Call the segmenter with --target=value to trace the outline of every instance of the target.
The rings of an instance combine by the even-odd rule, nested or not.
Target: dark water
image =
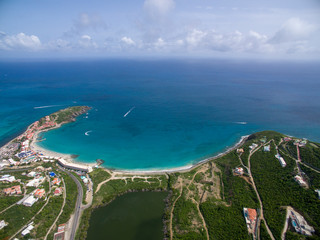
[[[128,193],[119,197],[108,205],[94,211],[90,220],[90,226],[88,231],[87,240],[151,240],[163,239],[163,235],[162,231],[163,227],[162,220],[162,216],[164,212],[165,204],[164,200],[168,193],[164,192],[136,192],[134,193]]]

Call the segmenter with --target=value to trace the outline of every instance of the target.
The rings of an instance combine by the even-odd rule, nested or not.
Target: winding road
[[[64,172],[72,178],[75,183],[76,183],[77,187],[78,194],[76,202],[75,210],[72,224],[70,236],[69,240],[74,240],[75,238],[76,231],[79,223],[79,221],[81,214],[81,207],[83,196],[83,189],[81,184],[77,178],[74,175],[60,167],[59,168],[60,170]]]

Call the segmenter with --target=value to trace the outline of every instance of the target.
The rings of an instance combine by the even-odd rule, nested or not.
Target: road
[[[255,184],[254,179],[251,172],[251,157],[258,149],[262,147],[262,145],[260,145],[260,146],[251,151],[248,157],[248,164],[249,176],[252,183],[253,188],[257,196],[260,206],[260,220],[259,218],[257,225],[258,223],[258,230],[260,227],[260,221],[263,220],[265,224],[267,231],[269,235],[272,240],[276,240],[275,239],[264,217],[263,212],[263,205],[259,194]],[[260,238],[259,233],[254,237]],[[271,142],[269,141],[267,144],[268,144]]]
[[[74,175],[60,167],[59,168],[59,169],[69,175],[73,180],[76,183],[77,187],[78,194],[76,202],[75,210],[72,224],[70,236],[70,240],[74,240],[75,238],[76,231],[79,223],[79,221],[81,214],[81,207],[83,196],[83,189],[81,184],[77,178]]]

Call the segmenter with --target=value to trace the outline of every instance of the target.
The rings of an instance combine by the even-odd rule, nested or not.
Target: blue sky
[[[118,1],[94,0],[86,1],[76,0],[1,0],[0,5],[0,58],[73,57],[141,57],[147,56],[180,57],[207,57],[281,59],[320,59],[320,2],[316,0],[271,0],[267,1],[245,0],[148,0],[122,0]]]

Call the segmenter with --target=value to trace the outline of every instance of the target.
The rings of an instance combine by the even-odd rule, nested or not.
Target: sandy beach
[[[113,169],[106,167],[102,167],[109,171],[113,172],[117,174],[133,174],[148,175],[163,174],[177,172],[186,172],[191,170],[206,162],[219,158],[240,147],[247,139],[249,135],[245,136],[242,136],[240,140],[233,146],[229,148],[225,151],[216,155],[202,160],[196,163],[174,168],[162,169],[152,169],[148,170],[138,169],[129,170]],[[59,159],[57,158],[62,158],[66,161],[72,163],[85,166],[95,166],[97,163],[86,163],[78,162],[73,158],[71,154],[65,154],[49,150],[42,147],[37,144],[38,135],[42,132],[49,131],[53,129],[61,127],[61,124],[60,124],[52,128],[36,132],[32,138],[30,142],[30,148],[34,151],[50,158]],[[5,146],[16,139],[16,138],[6,144]],[[24,133],[17,137],[18,138],[26,133]],[[25,132],[29,129],[30,125]]]

